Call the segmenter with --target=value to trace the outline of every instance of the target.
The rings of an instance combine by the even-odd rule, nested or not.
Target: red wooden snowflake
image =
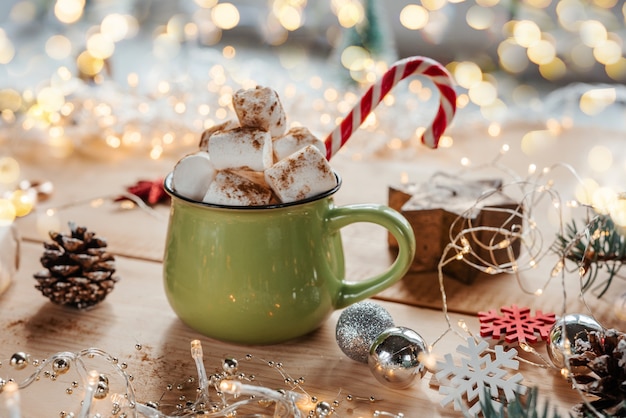
[[[486,312],[477,312],[481,326],[479,334],[483,337],[491,337],[498,340],[504,336],[507,343],[521,342],[534,343],[538,341],[537,333],[544,341],[547,340],[550,330],[555,321],[555,313],[547,313],[545,314],[538,310],[533,317],[530,313],[530,308],[526,307],[519,308],[518,306],[514,305],[508,307],[500,307],[503,315],[499,315],[497,311],[493,309]]]
[[[155,180],[140,180],[132,186],[127,187],[127,192],[136,196],[146,203],[151,206],[161,203],[169,203],[169,196],[165,191],[162,178],[158,178]],[[117,201],[128,200],[128,197],[120,196],[114,200]]]

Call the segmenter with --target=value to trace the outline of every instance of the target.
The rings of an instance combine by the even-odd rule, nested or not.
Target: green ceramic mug
[[[165,293],[171,306],[180,319],[190,327],[211,338],[242,344],[272,344],[302,336],[318,328],[333,311],[372,296],[395,283],[407,272],[415,252],[415,240],[412,228],[406,219],[397,212],[383,205],[365,204],[336,207],[332,198],[342,184],[338,176],[338,186],[319,196],[295,203],[258,207],[229,207],[196,202],[179,195],[172,189],[172,173],[164,181],[165,189],[172,198],[163,267]],[[340,229],[355,222],[370,222],[388,229],[399,243],[399,251],[393,264],[385,271],[373,277],[356,281],[347,281],[344,276],[344,257]]]

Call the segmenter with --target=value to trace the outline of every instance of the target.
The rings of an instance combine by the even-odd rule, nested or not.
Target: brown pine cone
[[[598,399],[590,402],[593,407],[611,416],[626,416],[626,335],[610,328],[602,333],[593,331],[589,333],[589,342],[576,341],[576,355],[572,356],[570,361],[572,366],[586,366],[592,373],[577,375],[573,378],[584,392],[598,397]],[[583,414],[590,412],[585,404],[581,404],[578,409]]]
[[[53,302],[62,305],[83,309],[91,307],[102,301],[113,289],[115,284],[119,279],[113,276],[115,272],[114,256],[105,250],[107,245],[106,240],[96,237],[94,233],[89,231],[84,227],[79,227],[70,221],[69,226],[71,231],[70,235],[50,231],[51,242],[44,242],[44,252],[40,260],[45,269],[35,274],[34,277],[37,281],[35,288],[39,290]]]

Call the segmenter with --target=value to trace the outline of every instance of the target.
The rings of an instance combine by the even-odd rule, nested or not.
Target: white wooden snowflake
[[[507,368],[517,370],[519,362],[513,358],[518,354],[514,348],[507,351],[500,345],[495,345],[495,353],[484,352],[489,346],[485,340],[467,337],[467,345],[458,345],[456,351],[463,357],[460,366],[455,364],[451,354],[446,354],[444,358],[445,362],[438,362],[436,377],[440,384],[439,393],[446,395],[441,402],[442,407],[454,401],[454,410],[470,409],[468,411],[471,416],[478,416],[482,411],[482,407],[490,401],[496,410],[501,410],[502,406],[495,398],[500,398],[502,393],[508,402],[515,399],[516,393],[524,394],[528,388],[519,384],[524,378],[519,372],[507,379]],[[468,405],[464,406],[464,397]]]

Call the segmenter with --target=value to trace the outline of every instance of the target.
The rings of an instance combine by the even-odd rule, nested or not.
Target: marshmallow
[[[202,199],[214,178],[216,174],[216,171],[207,152],[200,151],[195,153],[184,156],[175,166],[173,171],[172,184],[174,190],[182,196],[198,201]]]
[[[233,96],[233,106],[242,127],[258,128],[269,132],[272,138],[277,138],[284,134],[286,127],[286,118],[285,113],[277,93],[270,88],[257,86],[256,88],[247,90],[241,89],[235,92]]]
[[[283,136],[274,140],[273,143],[273,149],[275,161],[279,161],[297,151],[308,145],[313,145],[319,149],[323,153],[325,153],[325,143],[316,137],[305,127],[293,127]]]
[[[231,206],[257,206],[270,204],[272,196],[271,190],[230,171],[226,170],[218,172],[214,180],[210,185],[202,201],[207,203]]]
[[[337,180],[324,154],[313,145],[309,145],[302,149],[281,160],[265,171],[265,177],[268,184],[283,204],[308,198],[327,191],[337,186]]]
[[[208,143],[208,148],[213,164],[218,170],[227,169],[244,169],[254,171],[263,171],[271,166],[273,162],[273,154],[272,141],[269,133],[258,129],[244,128],[237,128],[226,131],[219,131],[210,136]]]
[[[203,131],[199,144],[199,149],[202,151],[208,151],[208,143],[210,136],[217,132],[222,131],[233,129],[239,127],[238,123],[232,119],[227,121],[213,126]]]

